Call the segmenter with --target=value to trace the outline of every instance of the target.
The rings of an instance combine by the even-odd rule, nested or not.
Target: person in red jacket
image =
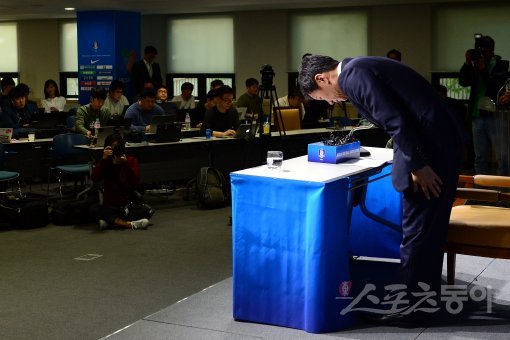
[[[147,229],[150,221],[146,218],[130,221],[129,216],[124,208],[129,203],[135,189],[139,182],[139,166],[138,161],[135,157],[126,155],[125,150],[125,143],[122,137],[118,134],[114,134],[106,137],[103,153],[97,162],[92,172],[92,180],[96,183],[101,182],[104,189],[102,205],[98,209],[97,214],[99,221],[99,229],[102,230],[108,227],[115,226],[124,228],[139,229]]]

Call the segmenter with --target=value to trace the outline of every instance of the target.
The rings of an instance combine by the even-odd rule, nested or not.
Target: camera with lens
[[[125,147],[124,143],[120,143],[116,145],[113,147],[112,152],[113,155],[118,157],[122,157],[125,153]]]
[[[267,64],[263,64],[260,71],[261,77],[261,82],[263,86],[267,89],[271,88],[273,84],[273,79],[275,74],[273,69],[271,65]]]
[[[482,58],[483,56],[484,48],[482,40],[483,36],[481,33],[475,33],[474,35],[475,43],[475,47],[474,49],[470,49],[469,48],[468,53],[470,53],[472,61],[475,62]]]
[[[483,50],[480,48],[476,48],[474,49],[469,49],[468,52],[471,56],[471,59],[474,63],[483,57]]]

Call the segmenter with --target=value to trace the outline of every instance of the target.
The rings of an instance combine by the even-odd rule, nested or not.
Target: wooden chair
[[[447,284],[454,284],[455,274],[456,254],[497,258],[510,259],[510,208],[498,206],[482,205],[475,204],[466,206],[466,200],[482,201],[495,203],[510,202],[510,193],[500,191],[499,188],[510,188],[510,177],[483,175],[468,176],[460,175],[459,184],[465,184],[465,187],[458,187],[456,195],[456,200],[452,209],[448,231],[448,236],[445,250],[447,254]],[[495,188],[493,189],[476,189],[474,185]]]
[[[301,129],[301,113],[299,107],[280,107],[278,111],[278,107],[274,107],[273,110],[275,127],[278,132],[280,126],[282,126],[281,121],[283,119],[283,127],[286,131],[297,130]],[[278,112],[279,111],[281,112],[281,117]]]

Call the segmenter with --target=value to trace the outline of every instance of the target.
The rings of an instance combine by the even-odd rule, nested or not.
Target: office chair
[[[280,107],[278,110],[278,107],[274,107],[273,110],[275,127],[277,131],[281,130],[289,131],[294,130],[301,130],[301,115],[300,108],[290,107]],[[278,111],[282,112],[280,117],[280,115]],[[283,119],[283,127],[281,122]]]
[[[89,155],[87,151],[75,148],[74,145],[88,145],[90,142],[88,137],[82,134],[70,133],[65,133],[54,136],[51,152],[51,160],[54,165],[49,168],[48,183],[48,193],[49,191],[49,185],[51,177],[51,173],[54,169],[57,173],[57,178],[59,186],[59,193],[62,198],[62,179],[66,176],[74,178],[75,182],[74,183],[75,192],[77,192],[77,181],[80,179],[83,185],[85,179],[89,177],[90,171]]]
[[[456,254],[507,259],[510,259],[510,208],[501,205],[510,202],[510,193],[500,191],[499,188],[510,188],[510,177],[500,176],[480,175],[470,176],[460,175],[459,184],[464,184],[463,188],[457,188],[456,200],[452,209],[448,231],[447,242],[445,248],[447,255],[447,282],[450,286],[455,282],[455,274]],[[467,204],[468,200],[490,202],[494,205]],[[472,188],[476,185],[486,187],[483,189]],[[487,187],[495,189],[487,189]]]
[[[9,187],[9,183],[14,180],[17,180],[18,187],[18,191],[21,198],[22,197],[22,193],[20,184],[19,180],[20,174],[17,172],[8,171],[0,170],[0,187],[1,189],[0,194],[4,194],[8,192],[7,189]],[[4,160],[5,156],[5,152],[3,143],[0,143],[0,165],[3,165]]]

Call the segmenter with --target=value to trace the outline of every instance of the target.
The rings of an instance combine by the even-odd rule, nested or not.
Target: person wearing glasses
[[[124,85],[122,81],[119,80],[115,80],[110,83],[108,95],[103,105],[103,108],[108,109],[113,117],[117,116],[118,117],[122,117],[124,114],[125,107],[129,106],[129,102],[127,98],[123,94],[124,89]]]
[[[202,123],[201,130],[203,134],[209,128],[212,132],[212,136],[217,137],[225,137],[234,135],[240,124],[239,121],[239,115],[236,109],[232,108],[232,104],[234,96],[232,88],[226,85],[224,85],[217,90],[217,96],[216,105],[206,111],[203,124]]]

